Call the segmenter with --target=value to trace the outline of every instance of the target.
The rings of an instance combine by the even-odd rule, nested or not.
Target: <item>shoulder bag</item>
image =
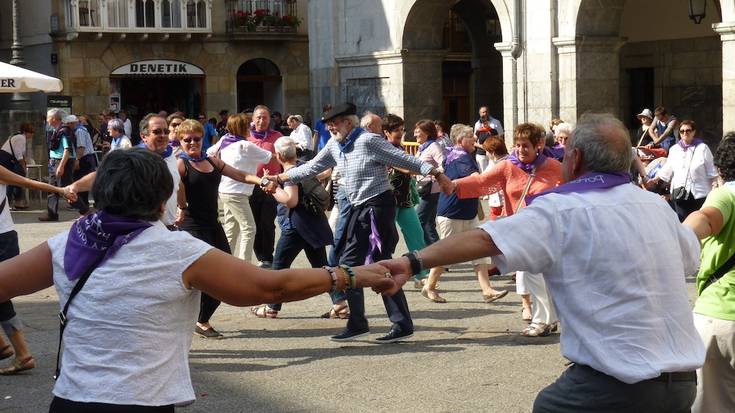
[[[687,201],[695,199],[693,195],[689,190],[686,189],[686,184],[689,179],[690,175],[690,170],[691,164],[695,155],[696,147],[694,147],[692,155],[689,162],[687,166],[687,172],[684,184],[680,187],[674,188],[671,193],[671,199],[674,201]],[[685,154],[685,160],[686,158],[686,152]]]

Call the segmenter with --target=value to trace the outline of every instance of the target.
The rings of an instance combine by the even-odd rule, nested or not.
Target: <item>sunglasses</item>
[[[177,127],[182,124],[180,123],[171,123],[170,127]]]
[[[680,129],[680,133],[684,134],[685,133],[692,133],[693,131],[693,129]]]
[[[201,141],[202,139],[202,137],[196,137],[192,138],[184,138],[181,140],[185,143],[191,143],[192,141],[197,143]]]
[[[158,129],[154,129],[150,131],[152,135],[167,135],[171,132],[170,131],[169,129],[162,129],[164,130]]]

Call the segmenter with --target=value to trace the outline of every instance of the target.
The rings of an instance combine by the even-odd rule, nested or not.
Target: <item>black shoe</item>
[[[54,217],[46,215],[44,216],[38,217],[38,220],[41,222],[56,222],[59,220],[58,217]]]
[[[413,331],[405,332],[397,328],[392,328],[389,333],[384,336],[377,338],[375,342],[382,343],[391,343],[405,340],[413,336]]]
[[[262,261],[259,265],[260,268],[269,269],[273,268],[272,267],[272,261]]]
[[[369,334],[369,328],[357,330],[352,330],[346,329],[341,333],[330,338],[331,341],[340,342],[344,342],[354,340],[361,337],[365,336]]]
[[[210,328],[205,330],[198,326],[196,326],[195,330],[195,334],[196,334],[204,338],[215,339],[220,339],[224,338],[224,336],[213,328],[211,326]]]

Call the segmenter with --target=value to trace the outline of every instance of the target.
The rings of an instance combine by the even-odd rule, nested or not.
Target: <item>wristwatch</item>
[[[433,168],[429,173],[429,175],[434,176],[432,177],[437,178],[443,173],[436,168]]]
[[[423,260],[419,256],[417,251],[413,251],[402,255],[409,260],[409,262],[411,269],[412,275],[416,275],[420,274],[423,269]]]
[[[261,187],[265,187],[271,182],[266,176],[262,177],[260,184]]]

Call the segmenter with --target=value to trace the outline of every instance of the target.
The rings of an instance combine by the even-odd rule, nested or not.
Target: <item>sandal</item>
[[[350,315],[349,308],[347,304],[343,304],[336,309],[333,307],[327,312],[324,313],[319,317],[327,319],[348,319]]]
[[[525,306],[522,310],[522,320],[528,323],[530,323],[532,320],[532,313],[530,308],[526,307]]]
[[[32,356],[30,356],[23,360],[15,359],[12,364],[8,367],[0,369],[0,375],[14,375],[23,371],[29,370],[35,368],[35,361]]]
[[[487,295],[483,294],[483,298],[485,303],[491,303],[506,296],[508,294],[508,290],[504,290],[500,292],[492,295]]]
[[[0,360],[3,360],[13,356],[14,355],[14,351],[11,345],[7,344],[9,345],[5,345],[1,350],[0,348]]]
[[[277,318],[278,311],[274,310],[270,308],[266,305],[256,307],[252,307],[250,310],[252,314],[259,318]]]
[[[439,295],[435,289],[431,289],[427,287],[423,287],[421,290],[421,295],[431,301],[435,303],[445,303],[448,301]]]
[[[550,331],[549,326],[543,323],[532,323],[525,329],[520,333],[522,336],[529,337],[544,337],[550,335]]]

